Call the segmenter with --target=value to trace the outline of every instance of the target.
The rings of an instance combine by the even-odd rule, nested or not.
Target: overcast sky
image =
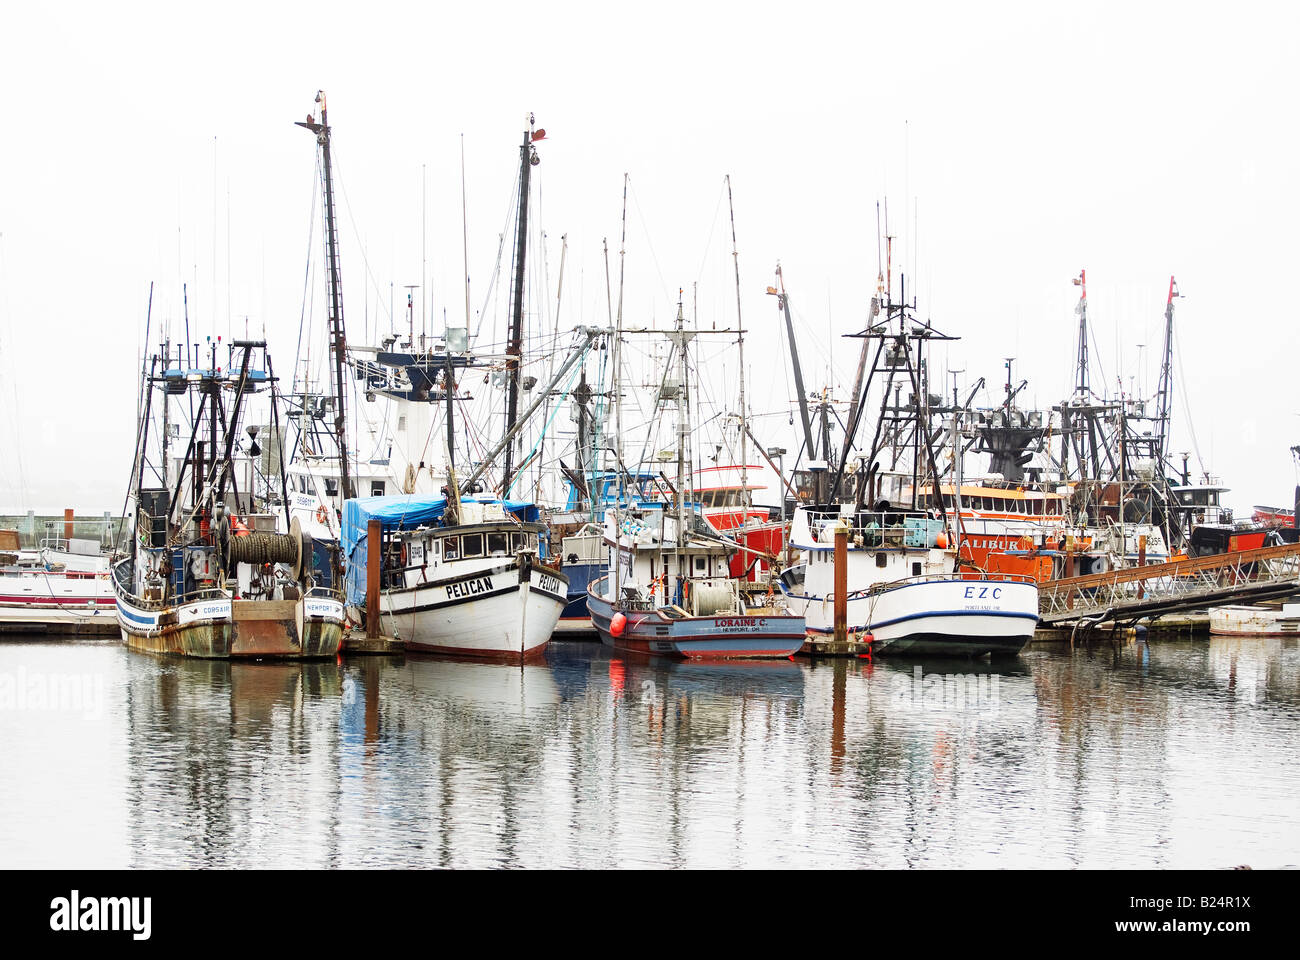
[[[1300,440],[1293,370],[1297,115],[1297,10],[1285,4],[553,4],[383,5],[379,4],[26,4],[7,9],[0,41],[0,407],[0,511],[119,510],[131,461],[139,353],[151,280],[155,323],[181,329],[181,282],[188,283],[192,332],[267,334],[280,374],[292,368],[309,255],[320,262],[313,138],[297,126],[326,90],[339,167],[345,304],[353,343],[389,325],[389,302],[424,277],[424,311],[440,333],[442,312],[464,315],[459,154],[464,141],[472,304],[482,307],[507,214],[527,112],[544,128],[534,213],[546,239],[544,263],[534,261],[535,319],[552,309],[563,235],[568,235],[560,325],[606,322],[602,238],[609,238],[616,278],[623,173],[631,175],[625,297],[628,322],[669,321],[679,289],[697,285],[700,323],[734,324],[736,307],[723,176],[732,177],[745,328],[751,330],[751,399],[765,443],[790,445],[788,375],[776,349],[777,302],[764,294],[779,259],[801,329],[810,389],[851,383],[856,344],[839,335],[861,329],[877,271],[876,204],[887,198],[896,257],[925,317],[962,340],[933,358],[936,376],[946,365],[1000,384],[1008,356],[1032,403],[1056,404],[1072,385],[1077,273],[1087,269],[1097,380],[1153,392],[1169,275],[1178,277],[1177,357],[1191,414],[1177,398],[1172,450],[1188,450],[1233,488],[1232,504],[1290,503],[1296,474],[1287,448]]]

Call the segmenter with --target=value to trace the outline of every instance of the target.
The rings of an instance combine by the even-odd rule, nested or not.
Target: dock
[[[1049,581],[1040,585],[1040,624],[1045,627],[1081,625],[1092,629],[1108,622],[1129,623],[1167,616],[1190,616],[1196,611],[1228,603],[1255,602],[1290,595],[1300,586],[1300,543],[1204,556]]]
[[[832,633],[825,636],[808,637],[799,651],[800,655],[819,657],[861,657],[869,654],[871,644],[869,640],[856,638],[851,635],[845,640],[837,640]]]
[[[369,638],[364,630],[345,629],[342,646],[340,652],[345,655],[388,655],[404,653],[404,643],[399,639],[382,635]]]

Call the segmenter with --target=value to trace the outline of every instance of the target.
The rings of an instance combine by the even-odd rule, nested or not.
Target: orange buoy
[[[626,626],[627,618],[623,613],[619,612],[612,617],[610,625],[610,634],[615,637],[621,637]]]
[[[940,533],[935,536],[935,547],[939,549],[946,549],[948,545],[948,540],[945,534]]]

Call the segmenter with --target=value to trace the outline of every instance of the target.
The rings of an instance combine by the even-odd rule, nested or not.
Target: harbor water
[[[588,643],[552,642],[543,662],[522,667],[418,657],[359,657],[313,664],[200,662],[130,653],[118,643],[9,638],[0,652],[0,867],[511,867],[1220,868],[1300,865],[1300,757],[1300,650],[1295,639],[1217,638],[1082,648],[1037,644],[1015,659],[993,663],[850,660],[702,663],[623,659]]]

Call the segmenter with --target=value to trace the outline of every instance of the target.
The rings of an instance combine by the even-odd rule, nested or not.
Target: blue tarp
[[[440,522],[445,512],[447,498],[413,494],[407,495],[360,498],[345,501],[340,544],[344,559],[347,602],[358,607],[364,602],[366,581],[366,543],[369,520],[378,519],[385,532],[429,526]],[[505,500],[504,505],[506,510],[525,522],[536,522],[541,512],[532,501]],[[461,503],[503,503],[497,498],[461,497]]]

